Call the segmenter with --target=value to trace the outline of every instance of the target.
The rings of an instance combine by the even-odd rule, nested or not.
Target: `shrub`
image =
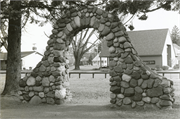
[[[158,65],[155,66],[156,71],[162,71],[162,68]]]
[[[175,64],[177,65],[174,65],[173,69],[179,69],[179,64]]]
[[[169,68],[169,66],[162,66],[163,71],[164,70],[168,70]]]

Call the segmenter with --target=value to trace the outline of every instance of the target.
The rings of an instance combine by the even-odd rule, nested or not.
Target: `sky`
[[[165,28],[169,28],[170,32],[175,25],[180,29],[180,14],[177,12],[167,11],[160,9],[162,10],[160,10],[146,14],[148,15],[148,19],[143,21],[142,20],[138,20],[138,19],[136,16],[133,20],[133,26],[135,27],[134,31],[139,30],[159,29]],[[42,27],[39,26],[35,24],[31,24],[27,23],[25,30],[22,31],[22,37],[21,50],[24,51],[32,51],[32,48],[34,44],[37,48],[37,51],[43,54],[47,45],[47,41],[50,39],[45,35],[45,33],[49,36],[51,35],[52,27],[52,25],[48,23]]]

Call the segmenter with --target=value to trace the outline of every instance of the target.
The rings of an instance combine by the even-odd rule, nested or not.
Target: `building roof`
[[[35,51],[23,51],[25,52],[21,52],[21,58],[23,58],[31,54],[36,52],[38,54],[42,56],[43,56],[43,55]],[[0,52],[0,60],[7,60],[7,53]]]
[[[162,55],[162,53],[165,41],[168,33],[168,29],[157,29],[153,30],[149,30],[135,31],[129,31],[127,32],[131,40],[132,44],[138,53],[139,56],[143,56],[156,55]],[[109,56],[109,52],[107,47],[106,42],[102,41],[105,42],[102,45],[102,51],[100,55],[102,57]]]

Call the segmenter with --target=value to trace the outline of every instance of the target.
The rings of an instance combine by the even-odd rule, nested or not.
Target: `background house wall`
[[[29,69],[31,66],[32,69],[36,67],[35,66],[39,63],[40,60],[41,62],[42,57],[43,56],[36,52],[33,53],[27,56],[22,58],[22,69],[25,68],[25,69]]]
[[[160,66],[162,66],[162,56],[158,55],[160,56],[140,56],[140,58],[143,62],[145,64],[149,67],[152,68],[154,68],[159,65]],[[155,64],[154,65],[154,63],[155,63]]]
[[[178,58],[177,60],[175,51],[170,35],[170,34],[168,31],[165,42],[164,44],[165,44],[163,48],[162,55],[162,66],[168,66],[172,67],[176,64],[178,64]],[[171,53],[169,55],[171,55],[171,57],[169,60],[168,57],[168,46],[170,46]],[[169,65],[170,62],[171,65]]]

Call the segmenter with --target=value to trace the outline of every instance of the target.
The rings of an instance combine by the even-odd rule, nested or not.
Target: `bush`
[[[158,65],[156,65],[155,68],[156,71],[162,71],[162,68]]]
[[[169,66],[162,66],[163,71],[164,70],[168,70],[169,68]]]
[[[177,65],[174,65],[173,69],[179,69],[179,64],[175,64]]]

